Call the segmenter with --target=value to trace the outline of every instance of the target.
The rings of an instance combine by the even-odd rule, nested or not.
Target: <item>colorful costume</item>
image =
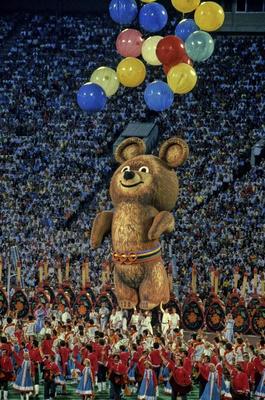
[[[232,399],[232,396],[230,391],[230,387],[231,385],[229,380],[225,380],[223,377],[222,381],[221,392],[221,399],[224,400],[228,400]]]
[[[255,396],[256,396],[262,399],[265,398],[265,369],[264,369],[262,374],[261,379],[259,383],[255,392]]]
[[[217,378],[216,373],[212,372],[210,372],[208,382],[201,397],[200,396],[200,400],[220,400],[220,391],[217,384]]]
[[[227,341],[231,343],[234,341],[234,327],[235,321],[232,319],[228,319],[226,322],[225,331],[224,336]]]
[[[18,371],[17,375],[13,388],[21,392],[27,393],[33,391],[33,381],[31,375],[31,364],[30,360],[24,360],[19,370]]]
[[[38,308],[34,314],[34,315],[36,319],[35,326],[35,333],[39,334],[41,330],[44,326],[44,321],[46,314],[45,310],[42,308]]]
[[[0,394],[3,388],[3,399],[6,400],[8,399],[8,384],[11,379],[12,381],[13,371],[13,367],[11,359],[11,357],[6,354],[2,354],[0,358]]]
[[[81,378],[76,391],[78,394],[85,395],[93,395],[94,393],[94,388],[92,372],[90,367],[88,366],[87,366],[83,369]]]
[[[151,400],[156,400],[157,398],[156,393],[157,381],[155,373],[152,369],[146,369],[144,373],[144,376],[141,384],[140,387],[138,395],[138,399]]]

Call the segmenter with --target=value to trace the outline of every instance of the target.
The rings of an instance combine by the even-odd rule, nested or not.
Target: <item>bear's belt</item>
[[[112,252],[112,258],[113,262],[117,262],[123,264],[136,264],[140,262],[146,262],[153,261],[160,258],[161,248],[160,246],[156,247],[156,248],[139,252],[128,252],[124,253]]]

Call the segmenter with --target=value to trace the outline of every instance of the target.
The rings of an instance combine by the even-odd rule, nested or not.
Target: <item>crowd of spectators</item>
[[[191,265],[195,263],[203,283],[198,290],[204,297],[209,289],[209,269],[212,265],[220,269],[222,286],[228,291],[232,283],[232,271],[237,266],[251,274],[256,266],[261,272],[264,267],[264,255],[262,250],[264,210],[264,164],[251,168],[247,173],[251,146],[264,135],[264,58],[265,38],[261,36],[232,36],[216,35],[215,53],[208,61],[194,66],[199,77],[197,87],[188,95],[175,97],[175,103],[169,111],[157,114],[147,109],[143,100],[144,84],[136,89],[120,88],[117,94],[108,100],[107,107],[103,112],[90,116],[81,111],[76,104],[76,90],[89,79],[94,69],[103,65],[115,68],[119,60],[115,47],[115,40],[120,28],[111,22],[109,17],[52,17],[24,15],[8,49],[4,48],[6,36],[16,22],[10,17],[0,18],[0,45],[6,52],[0,64],[0,133],[1,172],[0,189],[0,251],[5,261],[9,260],[11,246],[16,246],[22,261],[24,285],[34,287],[36,283],[37,262],[45,256],[49,259],[51,282],[55,282],[55,257],[71,257],[72,281],[79,286],[81,260],[88,255],[91,267],[91,280],[99,279],[102,261],[110,254],[110,241],[106,240],[99,250],[92,251],[88,243],[92,221],[97,211],[111,207],[108,191],[109,180],[115,167],[112,155],[112,145],[127,124],[136,121],[155,121],[159,127],[161,141],[176,134],[184,138],[190,146],[190,158],[179,171],[181,194],[175,211],[176,227],[174,234],[163,239],[166,261],[173,253],[178,274],[177,282],[180,293],[186,293],[189,289]],[[148,67],[147,82],[157,78],[166,79],[161,67]],[[237,179],[238,170],[246,171]]]

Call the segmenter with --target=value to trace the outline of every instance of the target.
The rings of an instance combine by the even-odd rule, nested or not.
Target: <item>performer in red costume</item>
[[[162,360],[160,352],[160,347],[159,343],[155,342],[153,346],[153,350],[150,353],[150,358],[154,372],[155,372],[157,380],[159,379],[159,376],[162,363]]]
[[[110,389],[110,395],[109,400],[121,400],[122,398],[122,389],[124,386],[126,382],[127,378],[127,367],[121,362],[119,354],[115,354],[114,356],[109,359],[107,366],[109,371]]]
[[[202,362],[197,363],[198,372],[199,390],[199,397],[201,397],[208,382],[209,375],[210,369],[210,358],[209,356],[205,356],[202,358]]]
[[[56,385],[55,381],[56,377],[60,375],[60,370],[58,366],[55,362],[55,358],[54,355],[51,355],[45,360],[44,365],[44,371],[43,369],[44,375],[44,400],[52,400],[55,398],[56,392]]]
[[[182,358],[178,357],[174,357],[174,359],[169,361],[162,356],[163,361],[166,366],[171,372],[171,376],[169,381],[172,388],[172,400],[176,400],[179,395],[182,400],[187,400],[187,394],[191,391],[192,387],[191,375],[185,368],[183,364],[184,362]]]
[[[247,373],[243,371],[242,367],[240,364],[236,364],[235,369],[234,367],[231,371],[231,380],[232,396],[233,400],[249,400],[250,387],[249,386],[248,377]]]
[[[1,349],[0,364],[0,387],[1,393],[3,390],[3,400],[7,400],[8,398],[8,384],[13,378],[13,367],[12,362],[10,357],[5,349],[3,349],[2,351]]]
[[[38,399],[39,393],[39,383],[40,379],[39,374],[39,365],[41,365],[43,360],[42,357],[41,352],[39,348],[38,341],[34,340],[33,341],[33,345],[31,350],[29,350],[30,359],[31,359],[33,365],[34,371],[34,385],[35,399]]]

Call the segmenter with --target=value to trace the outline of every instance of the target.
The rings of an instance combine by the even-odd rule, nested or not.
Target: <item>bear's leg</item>
[[[138,295],[136,290],[130,287],[123,282],[119,276],[119,275],[115,270],[114,275],[115,290],[119,306],[123,309],[132,309],[136,307],[138,303]]]
[[[140,302],[139,306],[141,309],[150,310],[157,306],[162,302],[164,304],[168,303],[170,295],[169,290],[169,284],[167,275],[163,263],[159,261],[151,264],[151,262],[144,264],[145,270],[145,277],[142,282],[139,288],[139,292]]]

